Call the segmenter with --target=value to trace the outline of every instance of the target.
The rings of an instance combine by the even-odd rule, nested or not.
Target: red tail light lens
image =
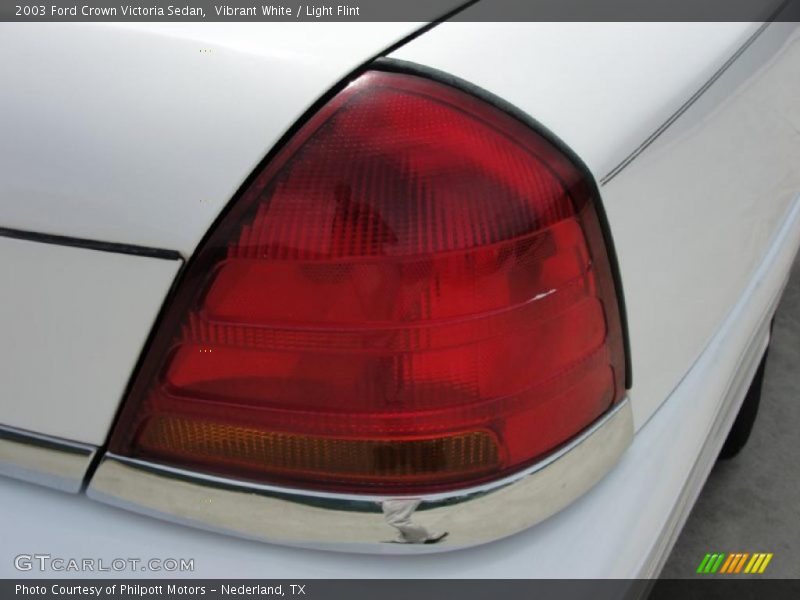
[[[245,479],[337,491],[415,493],[467,486],[526,467],[588,426],[624,394],[624,355],[618,305],[590,184],[561,152],[529,127],[479,99],[455,89],[416,76],[370,72],[339,93],[296,133],[230,210],[191,263],[145,359],[112,440],[114,453]]]

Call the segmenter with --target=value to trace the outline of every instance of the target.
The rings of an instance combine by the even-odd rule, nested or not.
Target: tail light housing
[[[625,362],[619,307],[592,186],[566,155],[526,124],[474,96],[431,80],[407,74],[368,72],[343,89],[293,134],[226,212],[190,262],[160,322],[125,403],[110,443],[112,453],[244,480],[340,492],[413,494],[467,487],[523,469],[585,429],[624,394]]]

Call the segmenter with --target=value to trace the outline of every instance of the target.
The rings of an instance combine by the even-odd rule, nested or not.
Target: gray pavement
[[[692,577],[706,552],[772,552],[774,556],[763,576],[800,578],[800,260],[798,258],[777,313],[766,371],[759,413],[748,444],[737,457],[716,464],[662,573],[663,577]]]

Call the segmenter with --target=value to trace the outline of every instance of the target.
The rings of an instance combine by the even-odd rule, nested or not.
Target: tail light
[[[336,95],[290,139],[225,215],[190,264],[149,349],[111,441],[113,453],[242,479],[335,491],[412,494],[463,487],[499,477],[529,465],[588,426],[623,395],[624,355],[618,305],[591,187],[577,167],[545,138],[499,109],[452,87],[414,76],[369,71]]]

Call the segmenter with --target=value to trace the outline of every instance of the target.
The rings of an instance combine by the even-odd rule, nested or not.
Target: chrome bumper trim
[[[0,425],[0,475],[7,476],[72,493],[81,491],[83,479],[97,450],[94,446],[79,443]]]
[[[210,476],[106,453],[86,492],[95,500],[159,518],[252,539],[296,546],[370,553],[434,552],[468,547],[511,535],[547,518],[579,497],[610,471],[633,439],[633,421],[630,403],[626,398],[580,435],[536,465],[511,476],[482,486],[419,497],[396,497],[334,494],[270,486]]]

